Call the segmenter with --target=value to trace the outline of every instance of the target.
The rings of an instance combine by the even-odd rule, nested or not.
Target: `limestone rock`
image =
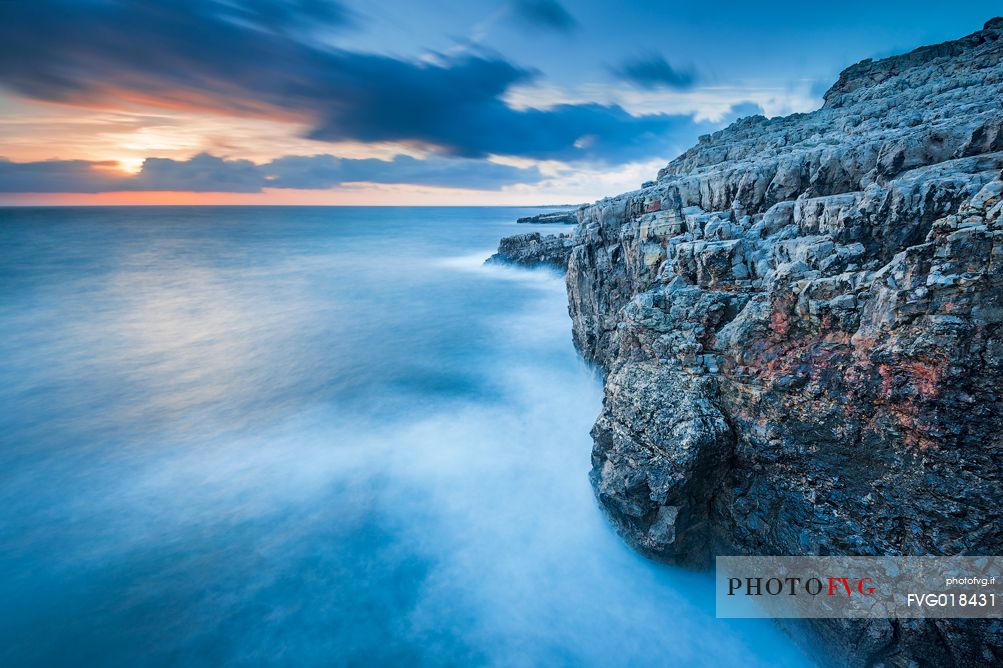
[[[498,251],[487,260],[488,263],[509,263],[528,267],[539,266],[551,266],[565,272],[573,245],[573,238],[571,234],[549,235],[542,235],[538,232],[507,237],[501,240]]]
[[[968,37],[878,61],[865,61],[844,70],[819,111],[780,118],[747,117],[709,136],[660,171],[657,180],[634,192],[602,200],[580,211],[578,231],[568,263],[567,283],[575,344],[606,373],[606,399],[595,429],[591,478],[600,500],[621,533],[641,550],[679,563],[708,563],[709,554],[1000,554],[1003,550],[1003,244],[1003,18]],[[998,623],[951,620],[816,621],[810,624],[849,665],[986,665],[1003,660],[1003,637]]]

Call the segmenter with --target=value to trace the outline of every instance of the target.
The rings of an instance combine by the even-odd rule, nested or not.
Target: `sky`
[[[748,114],[780,115],[815,110],[842,69],[865,58],[878,58],[969,34],[1002,11],[997,2],[796,2],[536,0],[0,0],[0,204],[189,204],[528,205],[586,202],[636,188],[700,137]]]

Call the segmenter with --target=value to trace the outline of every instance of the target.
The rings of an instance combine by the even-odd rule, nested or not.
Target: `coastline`
[[[975,35],[878,61],[866,61],[844,70],[819,111],[780,118],[748,117],[700,141],[640,190],[601,200],[581,211],[566,276],[575,348],[604,371],[605,405],[594,427],[592,482],[597,496],[621,536],[643,553],[673,563],[706,568],[712,554],[998,554],[1003,548],[998,502],[1003,496],[1003,430],[999,300],[1003,287],[996,265],[1003,260],[1003,114],[998,105],[1003,69],[1003,19],[992,19]],[[1003,652],[997,621],[983,620],[874,620],[815,620],[806,624],[824,642],[823,659],[851,666],[935,663],[974,666]],[[864,450],[868,466],[846,468]],[[528,257],[541,247],[538,240],[522,249]]]

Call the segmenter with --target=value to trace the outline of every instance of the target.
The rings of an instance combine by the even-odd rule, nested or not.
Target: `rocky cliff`
[[[500,241],[498,251],[488,259],[486,263],[506,263],[520,265],[525,267],[548,266],[564,271],[567,267],[574,242],[572,234],[544,235],[537,233],[529,233],[505,237]]]
[[[1003,375],[1003,181],[1003,18],[966,38],[878,61],[864,61],[844,71],[818,111],[781,118],[748,117],[708,137],[663,169],[654,184],[582,209],[567,276],[574,339],[581,352],[605,371],[605,401],[595,427],[591,477],[599,499],[622,534],[637,547],[662,559],[705,566],[713,554],[900,555],[1000,554],[1003,550]],[[815,626],[852,665],[988,665],[1003,662],[1003,625],[985,622],[879,620],[872,622],[823,621]]]

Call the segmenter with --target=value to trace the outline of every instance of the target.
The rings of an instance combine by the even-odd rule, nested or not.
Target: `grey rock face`
[[[592,483],[618,529],[633,544],[652,555],[689,564],[707,563],[710,554],[998,554],[1003,552],[1003,197],[1003,19],[995,19],[974,35],[880,61],[865,61],[844,71],[817,112],[772,119],[748,117],[708,137],[661,170],[655,184],[584,208],[566,275],[575,344],[606,372],[606,398],[594,431]],[[848,650],[850,665],[988,665],[1003,661],[1003,628],[999,623],[889,620],[869,623],[834,620],[811,623],[835,648]]]
[[[569,234],[551,235],[542,235],[538,232],[507,237],[501,240],[498,251],[487,260],[488,263],[509,263],[527,267],[540,266],[550,266],[565,271],[567,267],[573,245],[573,235]]]
[[[606,379],[606,408],[592,430],[594,441],[592,481],[601,500],[620,529],[632,537],[639,547],[648,552],[689,564],[704,564],[710,557],[706,507],[710,500],[731,450],[731,431],[724,416],[711,400],[705,379],[688,376],[670,368],[643,363],[623,366]]]

